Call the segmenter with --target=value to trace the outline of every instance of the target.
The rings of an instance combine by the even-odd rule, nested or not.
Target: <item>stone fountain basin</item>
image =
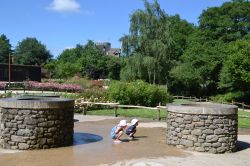
[[[181,104],[169,104],[168,107],[168,111],[171,112],[193,114],[214,114],[218,115],[225,114],[237,114],[238,110],[238,107],[234,105],[221,104],[205,102],[201,102],[201,103]]]
[[[28,97],[12,98],[0,99],[0,147],[7,149],[18,149],[23,150],[40,149],[44,149],[64,146],[68,146],[73,144],[73,133],[74,121],[73,117],[74,113],[74,100],[66,99],[62,98],[44,97],[33,97]]]

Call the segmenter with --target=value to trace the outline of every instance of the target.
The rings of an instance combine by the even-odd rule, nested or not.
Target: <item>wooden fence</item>
[[[93,105],[99,105],[108,106],[112,108],[113,108],[114,113],[112,114],[116,117],[118,117],[117,109],[120,108],[131,108],[146,109],[150,110],[157,111],[157,115],[156,119],[160,121],[160,113],[161,109],[167,109],[167,106],[161,106],[160,102],[159,105],[155,107],[138,106],[132,105],[121,105],[118,103],[109,103],[91,102],[80,101],[76,102],[76,107],[80,109],[83,113],[85,116],[87,113],[87,108]],[[209,101],[206,97],[205,99],[203,98],[190,97],[180,96],[174,96],[174,98],[181,99],[186,99],[197,102],[209,102]],[[229,104],[233,104],[238,106],[242,108],[243,112],[246,109],[250,108],[250,106],[243,103],[235,102],[232,101],[232,103],[226,103]],[[250,118],[249,116],[239,116],[239,118]]]
[[[112,114],[116,117],[118,116],[117,109],[120,108],[129,108],[146,109],[156,111],[157,111],[157,120],[161,121],[159,120],[161,119],[160,117],[160,113],[161,109],[167,109],[167,107],[165,106],[161,106],[159,103],[159,106],[155,107],[138,106],[132,105],[121,105],[118,103],[106,103],[92,102],[88,102],[82,101],[78,103],[76,103],[76,105],[83,113],[85,115],[87,114],[87,110],[89,106],[95,105],[99,105],[108,106],[112,108],[113,108],[114,114]]]
[[[207,98],[201,98],[200,96],[200,98],[189,96],[191,97],[181,96],[172,96],[176,99],[184,99],[196,102],[213,102]],[[226,103],[224,104],[229,104],[236,105],[243,110],[248,109],[250,109],[250,105],[246,105],[245,103],[235,102],[232,100],[231,103]]]

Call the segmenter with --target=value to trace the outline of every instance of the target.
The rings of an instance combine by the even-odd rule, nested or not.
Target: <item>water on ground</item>
[[[48,165],[59,166],[87,166],[116,163],[118,161],[140,158],[154,158],[168,156],[186,156],[190,154],[173,147],[165,144],[166,138],[165,139],[166,128],[138,128],[136,135],[136,139],[133,141],[128,141],[126,136],[123,137],[124,143],[118,144],[114,144],[110,138],[109,134],[111,129],[119,120],[117,119],[108,120],[84,122],[76,122],[74,129],[75,132],[74,137],[74,145],[69,147],[57,148],[45,150],[40,150],[24,151],[20,153],[0,153],[0,166],[44,166]]]

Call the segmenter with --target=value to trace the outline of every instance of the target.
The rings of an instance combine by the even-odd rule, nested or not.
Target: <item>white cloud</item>
[[[77,0],[53,0],[53,1],[48,8],[48,9],[59,12],[80,12],[80,8],[81,8],[80,4],[75,1]]]

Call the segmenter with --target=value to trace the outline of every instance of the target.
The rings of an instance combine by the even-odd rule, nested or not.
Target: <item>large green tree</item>
[[[189,36],[187,48],[181,58],[181,63],[171,71],[172,80],[171,85],[172,92],[176,92],[184,94],[195,95],[213,95],[221,91],[218,88],[219,80],[219,76],[224,62],[230,54],[227,50],[229,44],[248,35],[250,31],[250,2],[243,0],[237,0],[225,3],[219,7],[213,7],[203,11],[199,19],[199,25],[195,31]]]
[[[156,83],[165,84],[168,79],[170,70],[178,59],[185,49],[186,45],[186,38],[193,30],[193,26],[185,21],[180,19],[179,15],[173,16],[168,16],[165,11],[161,9],[160,4],[155,0],[152,4],[145,0],[144,5],[145,9],[143,10],[140,9],[135,11],[130,17],[130,31],[129,35],[125,35],[120,39],[122,43],[122,49],[124,54],[130,56],[127,65],[122,69],[122,73],[121,78],[128,80],[133,79],[141,79],[146,80],[152,83]],[[148,57],[153,61],[149,64]],[[149,68],[154,70],[149,72]],[[131,58],[131,56],[136,56],[138,57]],[[144,57],[147,57],[145,60]]]
[[[57,61],[52,63],[49,65],[47,65],[48,68],[54,70],[52,71],[51,71],[55,77],[62,78],[66,78],[71,77],[77,74],[83,76],[87,77],[91,79],[108,78],[115,79],[119,79],[121,67],[121,63],[119,58],[115,57],[111,57],[104,54],[103,51],[98,48],[93,41],[87,41],[89,42],[85,45],[76,45],[76,47],[71,49],[67,49],[62,52],[57,59]]]
[[[220,85],[219,83],[220,88],[226,89],[227,93],[229,91],[241,91],[245,93],[246,94],[250,95],[250,35],[249,37],[245,39],[239,40],[230,44],[228,48],[228,56],[223,65],[222,71],[220,75]]]
[[[47,47],[35,38],[31,38],[27,37],[29,38],[24,39],[20,42],[18,44],[15,50],[15,59],[16,63],[26,65],[42,65],[47,63],[52,57],[52,56],[48,50],[45,48]]]
[[[10,45],[9,40],[3,33],[0,37],[0,63],[8,63],[9,59],[9,55],[11,52],[11,43]]]
[[[212,7],[205,10],[203,12],[199,18],[199,24],[200,22],[199,29],[200,27],[202,33],[206,38],[206,40],[221,40],[224,42],[229,42],[234,41],[238,39],[240,39],[246,35],[249,34],[250,30],[250,2],[247,0],[234,0],[230,2],[225,2],[222,6],[218,7]]]
[[[222,65],[223,61],[226,56],[226,46],[222,42],[216,41],[211,42],[201,43],[192,43],[187,49],[181,58],[182,62],[174,68],[173,68],[171,72],[172,80],[170,88],[172,92],[179,93],[187,95],[206,96],[217,93],[217,86],[219,79],[219,75]]]

